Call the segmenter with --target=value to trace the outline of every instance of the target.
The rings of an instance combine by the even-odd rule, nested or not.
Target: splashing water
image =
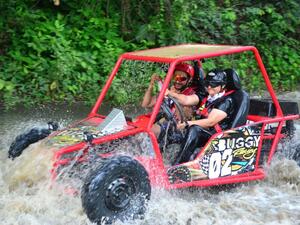
[[[206,189],[193,188],[169,191],[154,189],[148,205],[148,209],[143,220],[124,222],[116,221],[115,224],[122,225],[149,225],[155,224],[168,225],[173,224],[177,225],[244,224],[299,224],[300,218],[300,168],[295,161],[289,159],[289,153],[300,136],[300,127],[298,123],[296,137],[290,144],[282,144],[271,165],[268,169],[268,175],[265,180],[257,182],[251,182],[220,190],[216,188]],[[51,188],[49,173],[51,152],[43,151],[43,145],[37,143],[29,147],[24,154],[12,161],[7,158],[7,152],[10,144],[15,136],[34,126],[43,126],[50,118],[29,115],[11,119],[4,112],[0,117],[1,124],[0,143],[0,212],[1,224],[7,225],[11,224],[44,225],[63,225],[68,224],[77,225],[92,224],[88,219],[82,209],[80,197],[66,194],[57,188]],[[60,121],[61,127],[69,123],[75,116],[65,115]]]

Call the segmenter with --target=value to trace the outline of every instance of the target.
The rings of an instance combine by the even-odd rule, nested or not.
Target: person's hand
[[[169,96],[174,97],[175,92],[176,93],[172,87],[170,88],[172,89],[167,89],[165,93],[165,96],[168,97]]]
[[[177,127],[180,131],[181,130],[187,127],[187,121],[186,121],[182,123],[179,122],[177,125]]]
[[[170,91],[175,92],[176,92],[176,90],[173,84],[170,89]]]
[[[165,97],[168,97],[169,93],[170,95],[170,90],[168,88],[167,90],[166,88]]]
[[[158,81],[160,81],[160,77],[156,74],[153,74],[151,77],[150,86],[153,87],[154,83]]]

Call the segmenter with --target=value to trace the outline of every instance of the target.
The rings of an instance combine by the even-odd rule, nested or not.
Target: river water
[[[293,146],[300,138],[300,127],[297,123],[297,130],[295,139],[290,143],[284,143],[279,146],[280,151],[276,155],[268,171],[267,177],[264,181],[246,183],[222,190],[212,189],[190,189],[169,191],[161,190],[154,190],[144,219],[123,223],[118,220],[115,224],[150,225],[154,224],[163,225],[212,225],[267,224],[271,225],[280,224],[300,224],[300,168],[295,161],[289,159],[289,152],[293,151]],[[69,106],[55,106],[25,110],[21,108],[6,112],[0,110],[0,224],[7,225],[77,225],[92,224],[87,218],[82,209],[80,198],[66,194],[57,188],[50,188],[49,173],[44,172],[49,166],[50,157],[47,153],[37,154],[40,150],[38,144],[33,145],[27,153],[12,161],[7,158],[7,152],[10,144],[15,136],[34,126],[44,126],[50,120],[58,121],[62,126],[87,115],[89,108],[79,105]],[[295,98],[292,94],[289,98]],[[298,93],[296,98],[300,99]]]

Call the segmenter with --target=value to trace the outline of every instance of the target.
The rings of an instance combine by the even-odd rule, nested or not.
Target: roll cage
[[[275,106],[276,110],[276,117],[280,117],[283,116],[282,110],[278,100],[274,91],[258,50],[253,46],[237,46],[215,45],[210,45],[191,44],[187,45],[183,45],[166,47],[160,48],[127,53],[120,56],[100,95],[88,117],[96,115],[98,110],[101,105],[106,93],[110,86],[123,60],[138,60],[155,62],[170,63],[170,67],[166,76],[165,81],[162,87],[161,93],[159,95],[152,114],[151,118],[149,122],[148,129],[150,129],[159,110],[159,108],[164,97],[164,94],[172,78],[175,67],[178,63],[186,61],[199,60],[211,58],[224,55],[236,54],[248,51],[252,52],[254,55],[257,63],[261,72],[266,85],[268,91]]]
[[[264,178],[264,172],[259,161],[263,145],[263,142],[271,140],[268,153],[267,164],[270,164],[272,158],[280,139],[285,136],[281,131],[286,121],[299,119],[299,112],[295,115],[284,115],[283,111],[274,91],[258,50],[253,46],[240,46],[218,45],[196,44],[183,44],[185,45],[172,46],[126,53],[121,55],[117,61],[93,108],[85,120],[92,120],[97,117],[104,118],[98,112],[111,85],[123,61],[128,60],[136,60],[150,62],[168,63],[169,67],[160,92],[150,117],[145,120],[139,120],[129,124],[131,128],[110,136],[98,138],[93,141],[95,145],[104,143],[115,139],[137,134],[141,132],[147,132],[151,140],[156,157],[150,160],[147,168],[152,182],[167,188],[180,188],[190,186],[207,186],[221,184],[241,182]],[[271,116],[249,115],[247,119],[251,121],[251,125],[247,125],[247,127],[257,126],[260,130],[260,135],[254,134],[251,136],[260,136],[261,139],[255,148],[257,149],[256,156],[253,163],[253,170],[244,172],[236,176],[218,177],[218,179],[205,179],[194,180],[189,178],[185,180],[176,181],[172,181],[173,177],[178,175],[178,171],[182,168],[191,176],[192,171],[198,166],[199,162],[189,162],[183,168],[181,165],[168,168],[164,165],[161,153],[155,136],[151,130],[156,117],[160,109],[166,91],[171,81],[176,65],[182,62],[207,59],[222,56],[243,53],[250,52],[254,55],[257,65],[260,70],[275,109],[275,114]],[[210,139],[202,152],[200,152],[196,158],[204,157],[203,151],[209,151],[212,142],[223,138],[224,132],[220,132],[213,135]],[[64,154],[84,147],[84,143],[80,143],[79,145],[70,147],[57,153],[55,157],[57,160]],[[267,132],[266,126],[275,123],[279,123],[274,132]],[[141,157],[137,157],[142,164],[147,165],[147,159]],[[244,129],[242,125],[242,128],[232,129],[243,135]],[[203,168],[196,168],[203,174]],[[230,137],[230,132],[225,131]],[[160,184],[162,178],[164,184]],[[157,180],[156,177],[162,177]],[[166,175],[166,168],[168,170]]]

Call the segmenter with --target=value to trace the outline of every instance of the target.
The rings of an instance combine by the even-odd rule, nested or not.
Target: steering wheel
[[[159,124],[161,127],[161,133],[158,138],[158,141],[162,150],[165,147],[170,144],[175,143],[181,142],[185,134],[186,130],[186,129],[182,130],[178,130],[177,127],[177,123],[179,122],[183,123],[185,120],[183,109],[176,99],[170,96],[167,96],[163,101],[161,105],[160,110],[156,118],[155,123]],[[164,118],[166,123],[162,124],[161,125],[160,121],[163,117]],[[164,127],[167,124],[167,128]]]
[[[159,121],[163,118],[167,121],[168,121],[174,124],[172,125],[177,125],[178,122],[184,123],[184,114],[182,106],[180,105],[176,99],[170,96],[169,96],[165,98],[164,99],[160,107],[160,110],[156,117],[155,122],[155,123]],[[174,105],[174,107],[171,106]],[[178,114],[175,113],[178,112]]]

